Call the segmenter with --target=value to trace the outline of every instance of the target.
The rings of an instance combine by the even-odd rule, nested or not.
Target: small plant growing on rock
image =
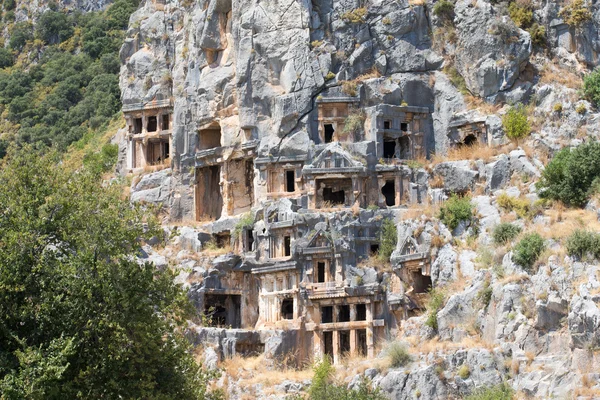
[[[354,133],[362,130],[364,127],[365,115],[360,112],[352,113],[346,117],[344,126],[343,131],[345,133]]]
[[[559,113],[561,113],[563,109],[562,103],[555,103],[553,106],[553,111]]]
[[[441,207],[438,217],[449,229],[453,230],[457,228],[461,221],[470,221],[473,216],[473,208],[470,197],[466,196],[464,197],[460,197],[456,195],[452,195],[448,201]]]
[[[391,18],[387,17],[385,17],[382,19],[382,23],[385,25],[390,25],[392,22]]]
[[[584,103],[580,103],[576,106],[575,110],[578,114],[583,115],[587,112],[587,108]]]
[[[351,11],[345,12],[341,17],[343,20],[352,23],[360,23],[364,22],[367,14],[367,9],[363,7],[362,8],[358,8]]]
[[[440,0],[435,3],[433,10],[433,14],[442,20],[447,21],[452,21],[454,18],[454,9],[455,5],[451,1],[445,0]]]
[[[349,96],[354,97],[357,95],[358,91],[358,86],[356,82],[352,81],[344,81],[342,84],[342,92],[348,95]]]
[[[493,289],[492,287],[489,279],[486,279],[484,283],[484,287],[477,293],[477,300],[486,308],[489,304],[491,300],[493,293]]]
[[[585,23],[592,19],[592,14],[589,8],[585,4],[584,0],[572,0],[571,2],[560,10],[559,15],[564,21],[567,24],[574,27],[579,28]]]
[[[508,8],[509,14],[510,17],[515,24],[520,28],[525,29],[532,25],[533,19],[533,12],[530,7],[521,5],[517,2],[511,2]]]
[[[464,398],[464,400],[511,400],[513,397],[513,391],[511,387],[506,383],[501,384],[493,387],[481,388],[476,390],[470,395]]]
[[[497,225],[494,229],[492,236],[495,243],[499,245],[503,245],[509,242],[514,239],[520,234],[522,229],[518,226],[511,223],[505,222],[506,223],[501,223]]]
[[[427,318],[424,324],[432,329],[437,330],[438,326],[437,314],[444,304],[445,300],[444,293],[438,289],[432,288],[429,293],[430,297],[427,306]]]
[[[324,42],[319,40],[315,40],[311,42],[311,47],[314,48],[320,47],[323,43]]]
[[[543,252],[545,248],[544,239],[537,233],[526,234],[518,243],[513,250],[512,261],[526,269],[530,270]]]
[[[392,368],[398,368],[406,365],[412,361],[412,358],[408,352],[405,346],[397,342],[393,342],[387,347],[386,353],[389,359],[391,369]]]
[[[597,107],[600,105],[600,69],[597,69],[584,77],[583,82],[583,89],[584,95],[587,100],[591,102]]]
[[[460,368],[458,370],[458,376],[462,379],[464,380],[469,378],[470,374],[470,370],[467,364],[462,364]]]
[[[572,257],[575,257],[581,260],[589,256],[589,257],[600,258],[600,235],[586,230],[576,230],[566,240],[566,245],[567,254]]]
[[[397,242],[397,229],[395,224],[393,220],[389,219],[385,219],[382,225],[380,235],[380,245],[378,254],[378,258],[382,261],[388,262],[393,251],[395,250]]]
[[[521,139],[527,136],[531,132],[531,128],[528,119],[525,108],[521,103],[514,106],[511,106],[507,113],[502,117],[502,124],[505,132],[508,138],[517,142]]]
[[[336,75],[331,71],[329,71],[325,77],[325,80],[330,80],[334,79]]]
[[[537,46],[545,46],[546,44],[546,31],[545,27],[536,23],[535,23],[527,30],[530,35],[532,43]]]

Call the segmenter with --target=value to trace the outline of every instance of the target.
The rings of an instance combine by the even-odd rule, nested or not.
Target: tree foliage
[[[336,384],[334,377],[335,371],[328,357],[326,357],[314,365],[314,374],[313,379],[308,391],[309,396],[309,400],[384,400],[387,398],[377,389],[372,389],[365,377],[360,383],[357,390],[348,389],[345,384]]]
[[[523,138],[529,134],[531,130],[527,115],[524,107],[521,103],[515,106],[511,106],[507,113],[502,117],[502,124],[506,134],[509,139],[517,141]]]
[[[591,143],[583,144],[572,150],[568,148],[563,149],[557,153],[543,171],[541,179],[536,184],[542,198],[558,200],[570,206],[583,206],[591,195],[597,191],[600,181],[600,143],[593,142]]]
[[[567,238],[565,246],[567,251],[567,254],[572,257],[577,257],[580,261],[588,257],[593,258],[600,259],[600,234],[585,230],[576,230]]]
[[[504,222],[499,224],[494,228],[492,236],[493,236],[494,243],[501,245],[505,244],[517,237],[521,232],[521,227],[508,222]]]
[[[600,106],[600,69],[597,69],[592,72],[584,77],[583,82],[583,90],[585,98],[592,103],[597,107]]]
[[[380,245],[378,255],[379,259],[386,262],[390,260],[390,256],[395,249],[397,244],[397,229],[395,224],[392,219],[385,219],[382,225],[380,235]]]
[[[150,263],[140,264],[133,258],[141,238],[157,234],[156,225],[121,197],[120,188],[100,185],[97,171],[86,168],[74,173],[57,166],[59,160],[56,151],[43,156],[27,145],[20,151],[10,150],[0,170],[0,321],[0,391],[3,399],[142,398],[146,399],[205,398],[208,375],[194,361],[181,331],[191,309],[183,291],[173,283],[174,274],[168,270],[159,271]]]
[[[471,221],[473,214],[473,208],[470,197],[460,197],[456,195],[452,195],[440,209],[438,217],[446,226],[452,230],[456,229],[461,221]]]
[[[64,149],[73,142],[79,139],[90,129],[97,129],[118,112],[121,106],[118,76],[120,65],[118,54],[130,14],[136,9],[139,0],[117,0],[104,12],[82,14],[78,13],[69,14],[51,9],[42,14],[35,30],[36,43],[40,41],[46,44],[40,51],[34,41],[34,30],[30,23],[16,23],[10,30],[9,46],[20,60],[17,66],[0,70],[0,107],[4,107],[7,120],[15,127],[16,137],[10,137],[20,143],[35,143],[39,146],[56,146],[60,149]],[[13,59],[13,53],[0,53],[0,67],[11,67]],[[30,59],[35,52],[36,60]]]
[[[532,233],[524,236],[513,249],[512,261],[526,269],[531,269],[546,247],[543,238],[537,233]]]

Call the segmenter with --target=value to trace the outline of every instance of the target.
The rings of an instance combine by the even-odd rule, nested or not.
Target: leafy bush
[[[589,143],[583,144],[572,150],[567,148],[563,149],[557,153],[543,171],[542,176],[536,185],[542,198],[561,201],[567,205],[572,206],[583,206],[589,197],[597,189],[595,184],[600,178],[600,143]]]
[[[313,370],[314,375],[310,386],[308,390],[308,400],[384,400],[387,398],[377,389],[372,389],[365,377],[359,383],[358,390],[349,389],[343,384],[339,385],[335,383],[335,370],[331,363],[329,357],[325,357],[324,359],[314,365]]]
[[[494,229],[492,236],[493,236],[494,243],[501,245],[505,244],[515,238],[520,234],[522,229],[518,226],[507,222],[503,223],[499,223]]]
[[[9,46],[11,49],[21,51],[28,41],[33,40],[33,29],[31,23],[27,22],[19,22],[14,25],[10,31],[10,35]]]
[[[521,103],[515,106],[511,106],[507,113],[502,117],[502,124],[506,134],[509,139],[514,140],[518,143],[518,140],[523,138],[528,135],[531,131],[530,125],[527,116],[524,106]]]
[[[389,358],[390,362],[390,366],[393,368],[398,368],[404,366],[412,361],[412,358],[408,352],[406,347],[397,342],[393,342],[387,347],[386,353]]]
[[[600,258],[600,234],[595,233],[585,230],[576,230],[566,239],[566,248],[568,256],[576,257],[580,260],[589,257]]]
[[[354,112],[346,117],[344,126],[343,131],[345,133],[354,133],[363,130],[364,127],[365,115],[359,112]]]
[[[448,228],[452,230],[456,229],[461,221],[471,221],[473,214],[473,208],[470,197],[460,197],[456,195],[452,195],[448,201],[441,207],[438,217]]]
[[[584,77],[583,82],[583,90],[585,98],[592,103],[597,107],[600,106],[600,69],[597,69]]]
[[[123,198],[121,185],[104,185],[96,174],[84,167],[74,172],[60,164],[60,156],[54,151],[38,152],[30,145],[24,145],[21,151],[10,150],[0,170],[0,203],[3,207],[0,222],[0,287],[7,288],[0,299],[0,324],[5,330],[0,348],[0,392],[3,398],[75,399],[82,396],[88,398],[132,398],[191,399],[206,398],[208,375],[195,363],[189,344],[182,332],[193,310],[184,291],[174,283],[172,271],[158,269],[150,262],[139,264],[132,257],[132,249],[140,248],[140,240],[161,233],[157,223]]]
[[[378,258],[382,261],[388,262],[392,253],[395,249],[397,244],[397,228],[392,219],[385,219],[382,225],[380,235],[380,245],[378,254]]]
[[[367,9],[363,7],[364,8],[358,8],[351,11],[346,12],[342,14],[341,18],[346,21],[353,23],[359,23],[364,22],[367,14]]]
[[[513,251],[512,261],[526,269],[531,269],[545,248],[544,240],[538,233],[532,233],[524,236],[517,244],[514,248]]]
[[[530,8],[521,6],[516,2],[511,2],[508,8],[509,15],[513,22],[519,27],[523,29],[527,28],[532,25],[533,19],[533,12]]]
[[[48,44],[60,43],[70,38],[73,34],[73,21],[65,13],[50,10],[43,13],[40,17],[36,25],[36,37]]]
[[[470,94],[464,78],[453,65],[448,67],[444,68],[444,72],[448,77],[455,87],[464,95]]]
[[[521,218],[529,218],[534,216],[538,212],[537,208],[533,206],[529,200],[522,198],[512,197],[505,193],[503,193],[497,198],[497,202],[500,207],[509,212],[515,211],[517,215]]]
[[[469,378],[470,374],[470,370],[468,365],[466,364],[462,364],[460,368],[458,370],[458,375],[462,380]]]
[[[14,59],[11,51],[5,48],[0,48],[0,68],[5,68],[10,67],[14,64]]]
[[[477,299],[484,307],[488,306],[491,300],[493,293],[493,289],[489,280],[484,281],[484,286],[477,294]]]
[[[427,306],[427,318],[425,322],[425,325],[430,327],[436,331],[438,327],[437,314],[439,310],[444,305],[445,299],[444,293],[437,289],[432,288],[429,293],[430,297]]]
[[[589,8],[585,4],[584,0],[572,0],[569,4],[560,10],[559,15],[563,19],[566,24],[579,28],[586,22],[592,20],[592,14]]]
[[[445,0],[439,0],[434,4],[433,11],[434,15],[438,17],[443,20],[450,21],[454,19],[454,9],[455,5],[451,1]]]
[[[536,23],[535,23],[527,30],[530,35],[532,43],[537,46],[545,46],[546,44],[546,30],[544,26]]]
[[[464,400],[511,400],[513,397],[513,391],[511,387],[506,383],[501,384],[493,387],[483,388],[477,390],[472,394],[464,398]]]

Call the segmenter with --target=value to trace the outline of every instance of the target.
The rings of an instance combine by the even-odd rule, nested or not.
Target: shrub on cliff
[[[473,215],[473,208],[470,197],[460,197],[456,195],[452,195],[448,201],[441,207],[438,217],[450,230],[456,229],[461,221],[470,221]]]
[[[528,135],[531,131],[530,125],[528,119],[524,106],[521,104],[511,106],[507,113],[502,117],[502,124],[507,137],[517,142]]]
[[[570,206],[583,206],[591,195],[597,192],[600,181],[600,143],[594,142],[583,144],[572,150],[568,148],[560,150],[548,164],[542,173],[542,177],[536,185],[541,198],[561,201]]]
[[[545,244],[543,239],[538,233],[532,233],[524,236],[513,249],[512,261],[526,269],[530,270],[543,252],[545,248]]]

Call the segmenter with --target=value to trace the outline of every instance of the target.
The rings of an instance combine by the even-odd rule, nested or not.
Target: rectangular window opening
[[[325,124],[324,127],[324,139],[325,143],[331,143],[333,140],[334,133],[334,129],[332,124]]]
[[[325,282],[325,263],[323,262],[318,262],[317,265],[317,281],[318,283],[322,283]]]
[[[290,170],[286,171],[286,192],[295,192],[295,171],[293,170]]]
[[[321,323],[332,323],[333,321],[333,306],[323,306],[325,307],[321,307]]]
[[[359,321],[365,321],[366,319],[366,304],[357,304],[356,307],[356,320]]]
[[[291,237],[289,236],[285,236],[284,239],[284,256],[288,257],[291,256]]]
[[[147,127],[147,131],[150,132],[156,132],[157,130],[157,116],[151,116],[148,118]]]
[[[349,322],[350,320],[350,306],[348,305],[340,305],[339,308],[338,318],[338,322]]]
[[[164,132],[164,130],[169,130],[170,124],[170,115],[168,114],[163,114],[162,117],[162,124],[161,128]]]

